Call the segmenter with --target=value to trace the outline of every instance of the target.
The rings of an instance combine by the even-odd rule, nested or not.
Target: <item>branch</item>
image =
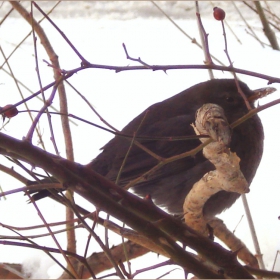
[[[43,29],[37,21],[24,8],[20,3],[12,1],[10,2],[14,9],[18,11],[21,15],[32,27],[32,28],[40,38],[41,43],[46,51],[51,61],[53,68],[54,73],[54,77],[58,91],[59,97],[61,117],[61,122],[64,138],[66,150],[66,155],[68,160],[74,161],[74,157],[72,137],[69,123],[68,114],[67,100],[66,93],[64,85],[62,81],[62,77],[60,73],[60,66],[57,54],[55,52]],[[67,231],[68,245],[68,249],[75,253],[76,247],[75,232],[72,230]],[[42,112],[51,104],[54,97],[55,90],[53,90],[53,94],[51,96],[45,104],[37,116],[32,126],[34,129],[37,124],[36,121],[38,122]],[[74,218],[73,212],[66,208],[66,219],[70,220]],[[49,19],[48,15],[44,13],[36,3],[32,1],[32,3],[45,17]],[[32,134],[32,127],[27,136],[27,140],[31,140]],[[71,197],[72,193],[67,192],[67,196]],[[50,125],[51,134],[52,132],[52,126]],[[40,92],[43,92],[42,86]],[[69,227],[73,227],[73,225],[69,225]],[[54,141],[54,145],[56,149],[56,146]]]
[[[263,26],[263,30],[271,45],[272,49],[280,51],[279,46],[275,34],[271,29],[265,15],[261,5],[259,1],[255,1],[257,2],[254,2],[258,13]]]
[[[197,110],[195,124],[193,127],[197,135],[198,134],[208,134],[214,140],[203,148],[203,155],[214,165],[216,169],[207,173],[196,183],[195,183],[185,200],[183,208],[184,208],[184,217],[187,225],[205,235],[207,234],[207,220],[204,219],[203,212],[204,205],[209,198],[216,193],[222,190],[233,192],[242,193],[249,191],[249,186],[240,169],[239,162],[240,160],[236,154],[231,152],[227,147],[231,139],[231,130],[224,114],[224,110],[218,105],[209,103],[204,105],[199,109]],[[201,139],[202,142],[209,142],[209,140]]]
[[[70,161],[62,159],[38,148],[25,141],[21,141],[0,133],[0,147],[7,149],[25,158],[31,163],[44,169],[66,185],[99,208],[125,223],[129,226],[150,239],[163,249],[166,253],[170,255],[174,262],[183,267],[187,267],[191,273],[203,278],[210,278],[208,277],[220,278],[220,274],[215,274],[204,266],[175,242],[174,237],[182,242],[219,266],[223,268],[226,274],[234,278],[252,278],[237,261],[234,255],[220,246],[201,236],[191,229],[152,204],[124,190],[107,179],[92,170]]]

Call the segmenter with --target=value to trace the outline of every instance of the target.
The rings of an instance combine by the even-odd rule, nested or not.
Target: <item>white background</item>
[[[91,63],[122,66],[139,64],[127,60],[121,43],[125,43],[130,55],[149,64],[203,64],[203,52],[169,22],[150,2],[62,2],[51,17],[84,57]],[[171,70],[166,72],[135,71],[116,73],[114,71],[90,69],[75,74],[69,81],[83,93],[104,119],[119,130],[151,104],[165,99],[195,84],[209,79],[207,70]],[[263,159],[251,187],[251,192],[247,195],[264,259],[267,269],[271,269],[276,253],[279,248],[279,175],[279,125],[280,121],[279,106],[275,106],[260,113],[265,133],[265,146]],[[230,3],[220,2],[219,6],[224,8],[229,15],[229,24],[243,44],[238,42],[227,28],[229,54],[236,67],[278,77],[279,71],[280,53],[267,47],[263,48],[257,41],[247,34],[247,29]],[[0,262],[25,263],[27,271],[32,270],[34,278],[53,278],[59,276],[60,271],[44,253],[29,249],[1,245]],[[94,127],[75,121],[79,126],[71,125],[75,152],[75,161],[86,164],[98,154],[99,149],[113,136]],[[26,203],[27,198],[20,193],[0,200],[0,222],[16,226],[24,226],[42,224],[33,206]],[[39,89],[35,68],[33,41],[30,36],[21,46],[10,60],[16,78],[23,82],[34,92]],[[170,3],[156,2],[191,36],[199,40],[193,2]],[[2,50],[8,55],[18,43],[31,29],[27,23],[14,12],[1,26],[0,36]],[[221,27],[221,23],[212,19],[212,6],[207,2],[202,2],[201,15],[206,32],[209,33],[209,43],[211,53],[227,64]],[[68,70],[79,67],[80,60],[53,27],[46,20],[41,24],[59,57],[61,68]],[[66,86],[70,113],[102,125],[102,123],[70,88]],[[0,70],[1,106],[18,102],[20,97],[12,79]],[[21,113],[16,117],[1,131],[21,140],[31,125],[26,113]],[[64,220],[64,208],[47,198],[38,204],[48,223]],[[221,215],[231,231],[235,228],[244,213],[242,204],[239,200],[232,208]],[[37,43],[41,77],[44,85],[52,82],[53,72],[41,59],[49,60],[38,39]],[[235,232],[254,253],[254,250],[245,216]],[[243,7],[242,11],[261,39],[266,42],[261,26],[255,15]],[[3,192],[23,186],[22,184],[1,172],[0,182]],[[60,126],[59,117],[52,117],[57,142],[61,156],[65,156]],[[151,253],[148,260],[146,255],[140,261],[133,264],[133,271],[164,259]],[[251,89],[267,86],[265,80],[239,75],[240,79],[247,83]],[[78,254],[83,254],[87,236],[86,231],[79,229],[77,233]],[[50,152],[54,152],[51,142],[48,128],[42,119],[41,126],[45,143]],[[166,267],[162,270],[157,270],[139,275],[138,278],[155,278],[172,268]],[[55,246],[50,238],[33,240],[44,246]],[[168,278],[183,278],[183,271],[179,269],[166,276]],[[279,91],[260,101],[261,105],[279,97]],[[94,207],[77,197],[76,202],[93,212]],[[29,104],[31,109],[38,109],[43,105],[35,98]],[[216,78],[232,77],[227,73],[213,71]],[[58,235],[59,242],[65,249],[65,233]],[[111,244],[118,245],[121,241],[120,236],[110,240]],[[4,3],[1,13],[5,13],[10,7],[8,3]],[[0,228],[0,235],[13,234],[9,231]],[[92,245],[89,252],[100,251],[97,245]],[[1,164],[13,165],[1,157]],[[58,108],[58,98],[56,97],[53,105]],[[45,11],[53,4],[45,3]],[[36,12],[37,21],[43,16]],[[31,94],[23,89],[24,96]],[[280,265],[279,260],[276,264],[276,271]],[[23,104],[17,109],[25,110]],[[32,144],[38,144],[35,137]],[[280,88],[276,83],[273,87]],[[23,4],[29,8],[28,3]],[[27,235],[32,233],[22,232]]]

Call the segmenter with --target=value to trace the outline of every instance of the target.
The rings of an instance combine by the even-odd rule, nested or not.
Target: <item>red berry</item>
[[[213,15],[215,19],[220,21],[223,20],[224,20],[225,16],[225,11],[223,9],[216,7],[214,7],[213,10],[213,12],[214,10]]]
[[[5,117],[10,118],[11,118],[17,115],[18,113],[18,112],[17,108],[10,104],[7,105],[3,107],[0,107],[1,109],[0,114],[1,113],[2,115],[5,120]],[[2,114],[1,112],[4,111]],[[8,108],[9,110],[7,110]],[[7,111],[5,111],[6,109]]]

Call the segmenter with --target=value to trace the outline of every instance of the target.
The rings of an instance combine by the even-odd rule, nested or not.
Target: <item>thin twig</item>
[[[85,69],[101,69],[112,70],[118,73],[124,71],[148,70],[157,71],[161,70],[163,71],[172,70],[201,69],[212,69],[216,70],[223,71],[233,72],[263,79],[268,81],[268,84],[276,83],[280,83],[280,78],[242,69],[238,68],[216,65],[153,65],[151,70],[143,66],[118,66],[108,65],[92,64],[88,64],[90,65],[83,66],[67,71],[63,71],[64,74],[61,77],[62,80],[66,80],[75,74]],[[38,91],[26,98],[14,104],[13,107],[16,107],[32,99],[41,93],[41,91]],[[43,87],[44,91],[54,86],[56,82],[53,82]],[[9,109],[5,109],[7,110],[2,110],[2,114],[3,113]]]
[[[209,65],[213,64],[209,48],[208,39],[209,34],[207,34],[205,30],[200,16],[198,3],[196,0],[196,11],[197,9],[196,15],[198,23],[198,26],[202,43],[204,53],[205,57],[205,64]],[[213,79],[214,77],[212,71],[212,69],[209,69],[210,78]]]
[[[202,45],[199,44],[195,38],[193,38],[189,35],[174,21],[159,7],[155,1],[151,1],[156,8],[170,21],[173,25],[189,39],[191,40],[191,42],[198,46],[198,47],[202,49]],[[221,65],[224,65],[222,61],[221,61],[217,58],[215,56],[211,55],[211,56],[215,61]]]
[[[279,46],[274,32],[273,31],[270,27],[263,10],[261,5],[259,1],[255,1],[254,3],[258,12],[259,16],[263,26],[263,30],[265,34],[271,45],[272,49],[277,50],[279,50]]]
[[[142,61],[140,57],[136,59],[137,58],[133,58],[129,55],[125,44],[123,43],[122,45],[124,49],[127,59],[129,59],[129,60],[138,62],[146,67],[150,69],[152,67],[146,63],[143,61]]]
[[[62,80],[60,81],[58,81],[54,87],[50,96],[38,113],[33,122],[25,138],[26,141],[32,142],[32,137],[37,124],[38,123],[41,116],[52,102],[55,96],[56,91],[59,84]]]
[[[256,232],[253,221],[249,206],[247,200],[246,195],[244,194],[241,195],[247,219],[251,234],[252,238],[256,253],[256,255],[255,255],[258,261],[259,265],[261,269],[265,269],[265,267],[261,251]]]
[[[247,21],[236,5],[234,1],[231,1],[232,4],[236,10],[238,14],[241,18],[247,27],[251,32],[253,37],[260,43],[263,48],[264,46],[264,45],[258,37],[254,31],[248,23]]]
[[[40,70],[38,61],[37,48],[37,37],[36,39],[34,28],[33,6],[31,3],[31,16],[32,22],[31,20],[32,32],[33,40],[35,61],[36,69],[37,76],[42,97],[44,104],[46,104],[46,101],[44,92],[42,89],[43,87],[40,74]],[[59,155],[59,152],[56,144],[55,137],[53,130],[52,122],[51,121],[51,117],[49,113],[48,112],[48,108],[46,108],[46,112],[50,130],[51,135],[51,139],[55,150],[56,154]]]
[[[173,135],[167,136],[149,136],[143,135],[135,136],[128,134],[123,133],[117,130],[111,130],[107,128],[89,121],[70,113],[69,115],[68,113],[68,117],[73,118],[80,121],[88,124],[108,132],[120,137],[129,139],[130,141],[133,137],[135,140],[142,141],[167,141],[171,142],[176,141],[183,141],[196,139],[205,138],[209,138],[209,135],[195,135],[181,136],[171,136]],[[61,115],[61,113],[55,112],[51,112],[51,111],[48,113],[56,115]],[[37,110],[29,110],[32,112],[40,112]],[[19,113],[23,113],[27,111],[24,110],[23,111],[19,111]]]
[[[63,256],[66,262],[70,269],[72,274],[74,274],[76,278],[79,278],[70,260],[63,250],[62,250],[61,246],[52,231],[38,207],[37,204],[32,198],[29,194],[28,192],[26,193],[36,210],[39,216],[45,225],[57,247],[59,251]]]
[[[12,69],[7,59],[1,46],[0,45],[0,50],[5,60],[10,72],[10,74],[14,81],[16,85],[18,91],[20,95],[22,100],[21,99],[21,104],[24,104],[25,108],[29,111],[29,107],[28,106],[24,100],[25,100],[24,96],[20,87],[18,83],[16,78],[15,77]],[[35,127],[36,131],[39,141],[43,149],[45,150],[45,146],[40,133],[37,127],[36,128]],[[34,120],[33,117],[30,112],[28,112],[30,118],[33,124]],[[13,106],[16,107],[16,105]]]
[[[73,277],[75,276],[61,264],[61,262],[51,255],[49,251],[55,252],[52,250],[51,249],[46,247],[40,246],[33,241],[28,238],[27,237],[22,235],[18,232],[17,231],[7,227],[5,227],[16,234],[21,237],[22,237],[22,239],[30,243],[30,244],[23,243],[17,242],[9,241],[5,241],[5,245],[6,243],[6,242],[10,245],[12,245],[22,247],[27,247],[31,248],[38,249],[44,252],[53,260],[64,270],[65,270]],[[56,251],[59,252],[59,250]],[[1,244],[1,240],[0,242]],[[75,257],[77,257],[76,255]]]
[[[248,110],[250,110],[252,109],[250,104],[246,96],[241,88],[236,74],[234,70],[232,73],[233,73],[236,85],[239,93],[243,99]],[[225,29],[224,25],[224,21],[223,20],[221,21],[223,33],[225,45],[225,49],[224,51],[227,57],[230,64],[230,67],[233,67],[233,64],[230,58],[228,50],[227,38]]]
[[[104,245],[104,244],[97,234],[93,231],[91,229],[86,222],[81,216],[78,210],[76,209],[74,204],[72,204],[69,200],[68,204],[69,208],[70,206],[71,208],[75,214],[80,220],[80,222],[84,225],[85,229],[87,229],[89,233],[96,241],[111,262],[113,266],[116,270],[117,275],[121,278],[119,279],[124,279],[124,278],[117,264],[110,251],[108,247]]]
[[[81,97],[86,103],[90,108],[99,118],[102,122],[115,131],[117,131],[117,129],[107,122],[97,111],[91,104],[84,95],[80,92],[67,80],[66,79],[66,83]]]
[[[87,63],[87,61],[80,53],[75,47],[72,43],[67,37],[55,23],[50,18],[39,6],[36,2],[32,1],[33,4],[44,16],[55,28],[60,34],[69,45],[79,58],[81,59],[82,63]]]

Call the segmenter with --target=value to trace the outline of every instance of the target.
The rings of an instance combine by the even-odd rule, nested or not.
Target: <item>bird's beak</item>
[[[251,95],[248,99],[249,102],[253,102],[270,94],[276,91],[276,89],[272,87],[264,87],[266,88],[261,88],[254,90],[253,91],[253,95]]]

